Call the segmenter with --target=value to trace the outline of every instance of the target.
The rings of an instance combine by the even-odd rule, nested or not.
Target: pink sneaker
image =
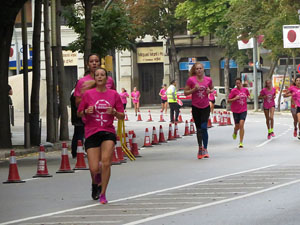
[[[108,202],[106,199],[105,195],[103,194],[100,195],[100,200],[99,200],[101,204],[107,204]]]
[[[198,159],[202,159],[204,156],[203,150],[202,147],[199,147],[198,153],[197,156]]]
[[[268,133],[267,139],[271,139],[271,133]]]
[[[275,136],[274,132],[271,132],[271,136],[274,137],[275,137]]]
[[[207,149],[203,148],[204,158],[209,158],[209,155]]]

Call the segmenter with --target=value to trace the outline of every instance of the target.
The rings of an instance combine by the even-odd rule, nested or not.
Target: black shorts
[[[168,101],[166,100],[161,99],[161,103],[166,103]]]
[[[240,120],[244,120],[245,122],[247,115],[247,111],[245,111],[241,113],[233,113],[233,116],[235,124],[239,124]]]
[[[198,108],[194,106],[192,106],[192,112],[193,118],[195,122],[196,127],[199,129],[201,128],[201,124],[206,122],[207,124],[210,114],[210,106],[207,107],[202,109],[200,108]]]
[[[110,132],[104,131],[100,131],[88,137],[85,141],[85,149],[87,152],[87,149],[91,148],[100,147],[103,141],[112,140],[116,145],[116,134]]]
[[[296,114],[300,113],[300,107],[297,107],[297,109]]]
[[[126,110],[126,107],[127,103],[125,104],[123,104],[124,110]]]
[[[215,99],[213,100],[208,100],[211,102],[214,104],[215,104]]]

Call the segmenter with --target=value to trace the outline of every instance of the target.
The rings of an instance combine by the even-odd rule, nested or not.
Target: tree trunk
[[[55,142],[54,118],[53,99],[53,80],[51,72],[51,58],[50,39],[49,18],[49,0],[44,0],[44,38],[45,60],[46,76],[47,96],[47,114],[46,118],[47,128],[47,138],[46,138],[48,142]]]
[[[278,110],[280,113],[281,108],[280,110],[281,97],[285,82],[285,80],[287,72],[288,67],[289,57],[286,59],[286,63],[285,70],[283,80],[280,91],[278,99]]]
[[[225,94],[225,99],[228,99],[229,91],[229,59],[230,61],[229,57],[225,57],[224,73],[224,78]],[[229,111],[230,109],[230,104],[227,104],[226,102],[226,110]]]
[[[39,121],[40,113],[39,106],[40,94],[39,96],[40,88],[40,52],[41,30],[41,9],[42,5],[41,1],[35,1],[35,8],[33,37],[33,74],[32,79],[31,102],[30,125],[30,132],[31,144],[36,146],[40,145],[41,140],[40,139],[40,132]]]
[[[278,56],[273,62],[270,69],[267,77],[269,77],[267,78],[271,80],[275,69],[277,65],[277,62],[279,58]]]
[[[92,9],[93,5],[92,1],[88,0],[84,0],[85,10],[85,36],[84,53],[84,62],[88,62],[87,61],[88,57],[91,53],[91,49],[92,45],[91,43],[92,35],[92,26],[91,28],[92,20],[91,22],[92,16]],[[83,65],[85,66],[85,70],[87,70],[86,65],[87,67],[86,63]]]
[[[171,33],[170,38],[171,55],[171,62],[173,66],[174,70],[174,78],[177,82],[177,88],[180,88],[181,86],[180,74],[179,69],[177,58],[176,46],[175,45],[174,37]]]
[[[61,17],[61,0],[57,0],[56,17],[56,24],[57,28],[56,32],[57,38],[57,47],[58,55],[57,62],[58,68],[59,96],[59,100],[60,120],[60,140],[69,140],[68,120],[67,99],[67,94],[64,88],[65,86],[65,75],[63,58],[62,54],[61,37],[60,25]]]

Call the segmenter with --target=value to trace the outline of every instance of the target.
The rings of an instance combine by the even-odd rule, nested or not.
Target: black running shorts
[[[87,149],[91,148],[100,147],[103,141],[112,140],[116,145],[116,134],[105,131],[100,131],[88,137],[85,141],[85,149],[87,152]]]

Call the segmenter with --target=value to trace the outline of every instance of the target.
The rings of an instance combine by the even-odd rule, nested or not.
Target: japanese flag
[[[283,28],[283,40],[284,48],[300,48],[300,25],[284,25]]]
[[[253,48],[253,38],[249,39],[246,39],[238,40],[238,48],[241,49],[249,49]]]

